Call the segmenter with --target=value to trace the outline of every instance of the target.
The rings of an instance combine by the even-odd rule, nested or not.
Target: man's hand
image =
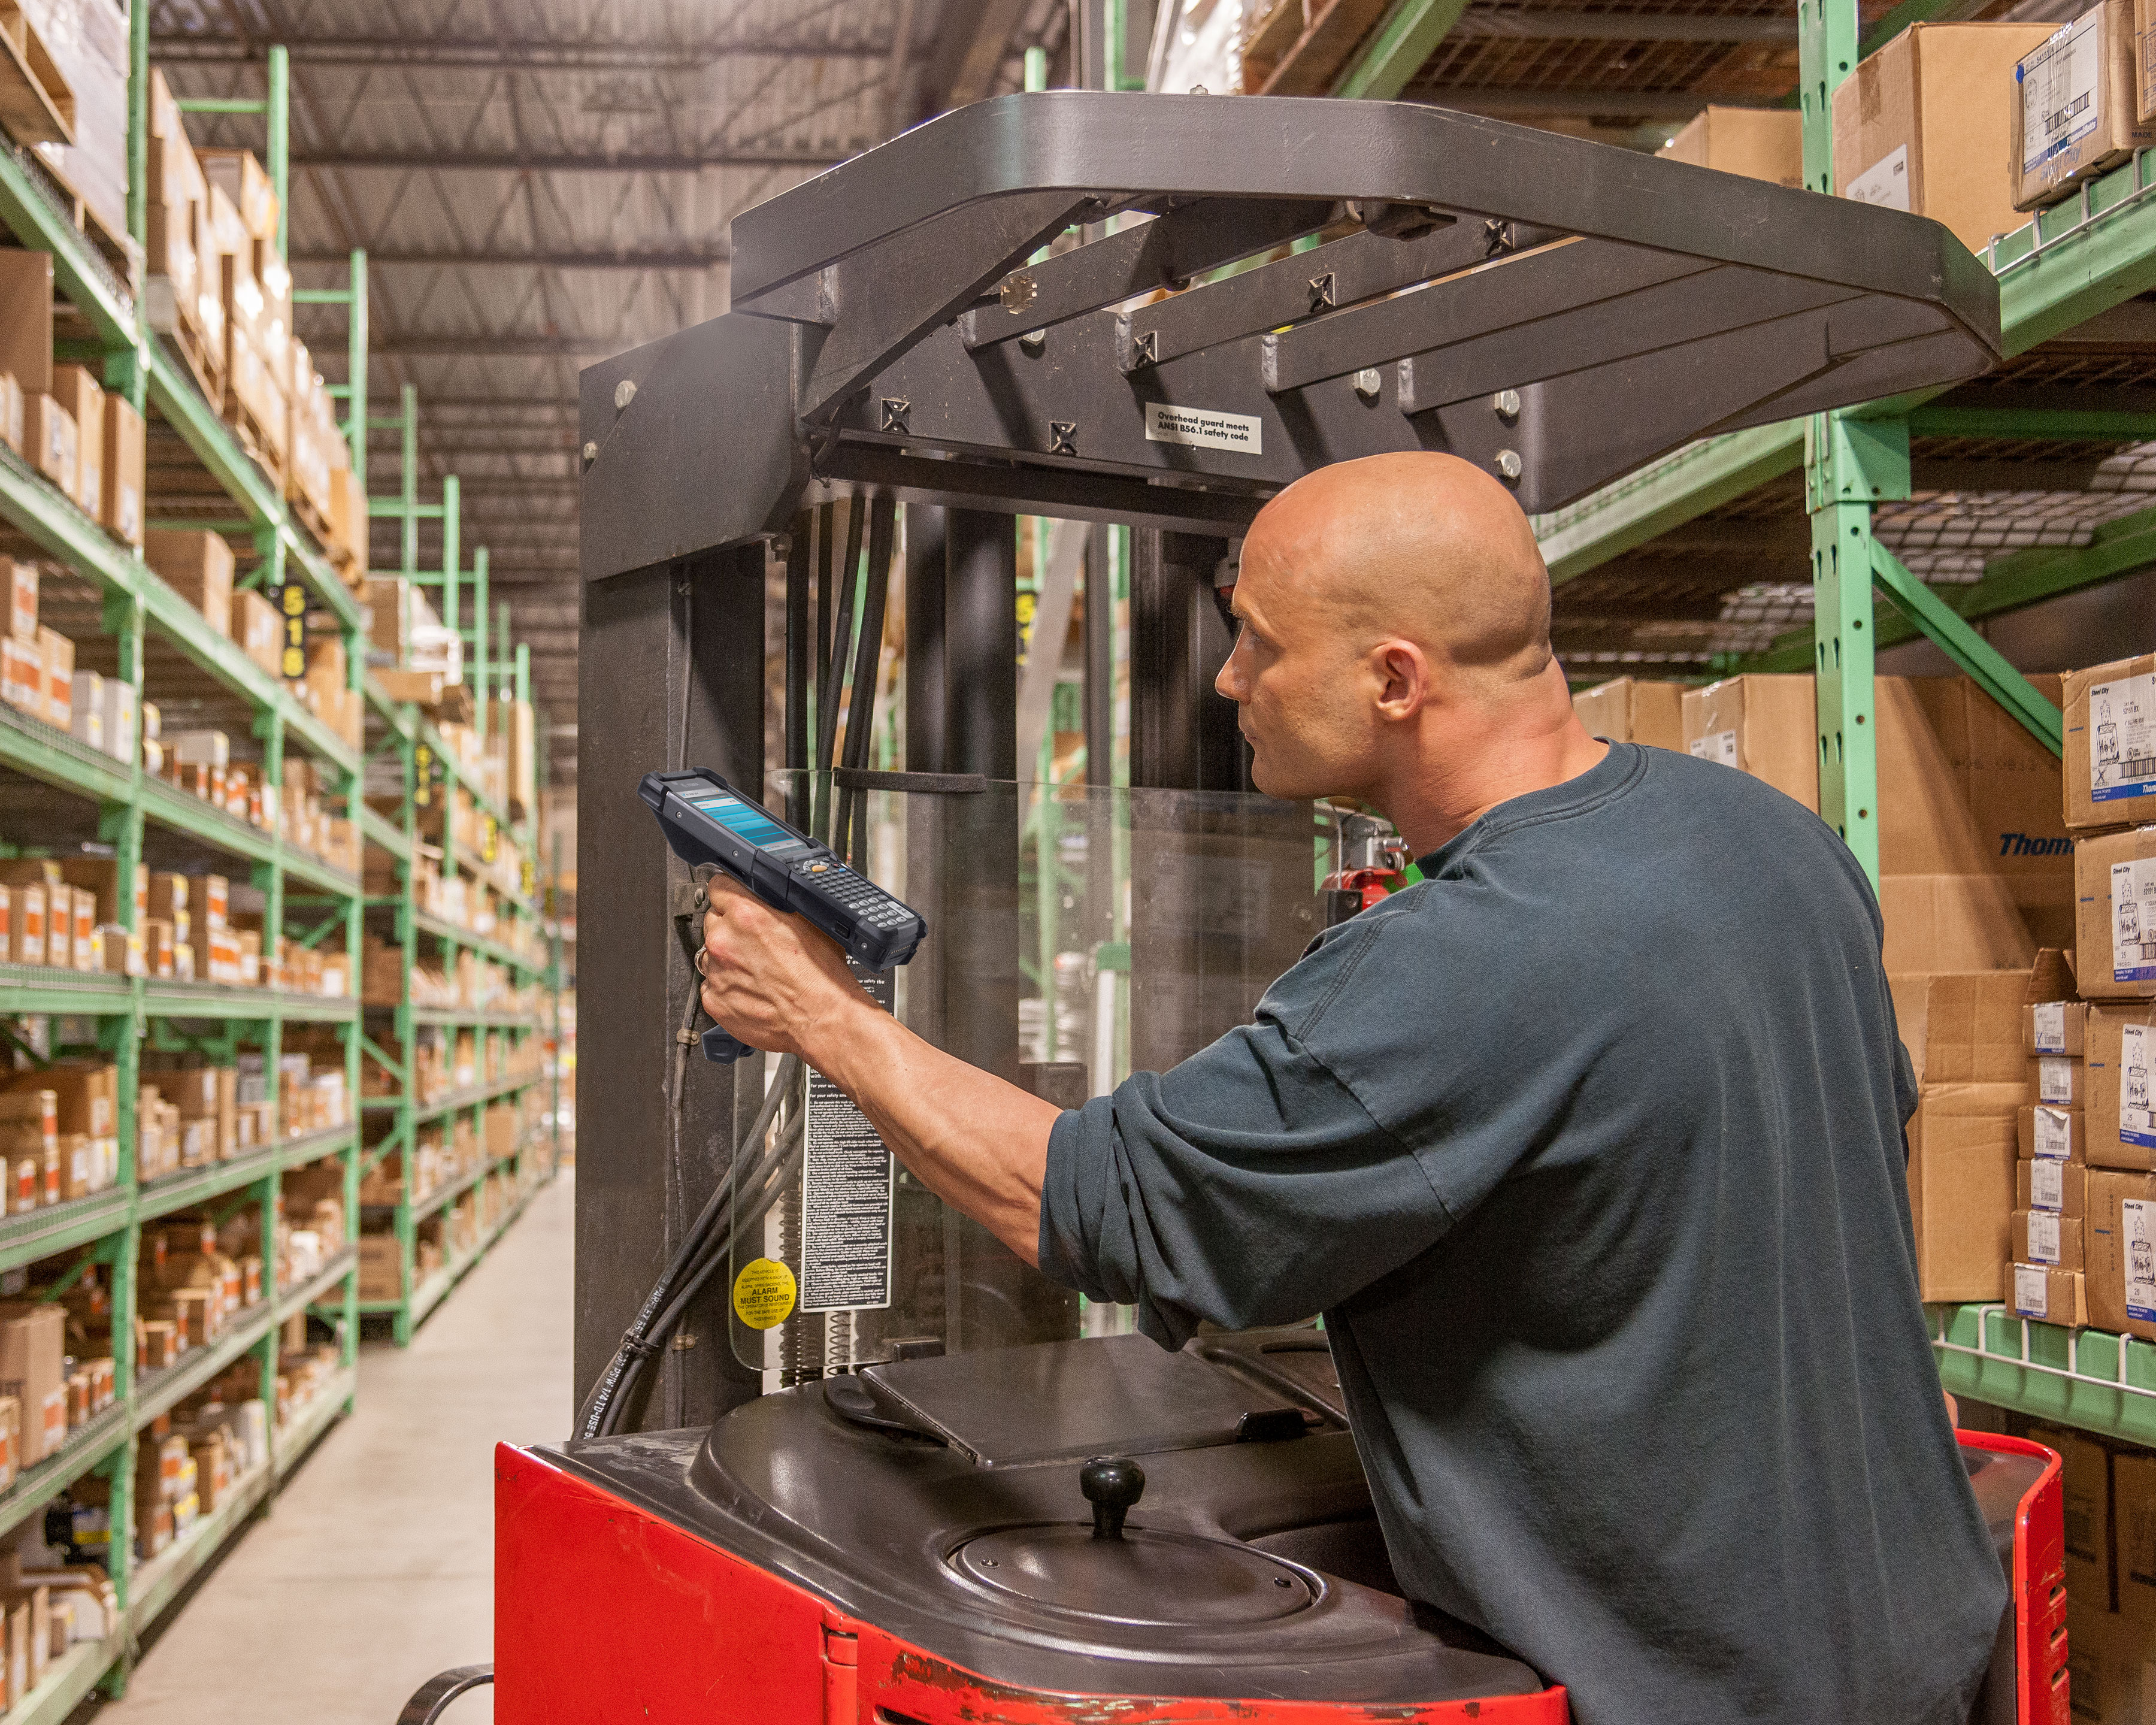
[[[731,879],[715,875],[706,890],[710,904],[701,960],[702,1004],[711,1018],[741,1041],[767,1052],[798,1055],[855,1101],[902,1163],[939,1197],[984,1224],[1029,1264],[1037,1262],[1040,1198],[1050,1132],[1060,1111],[1055,1106],[930,1046],[874,1004],[849,968],[839,947],[796,916],[774,911]]]
[[[727,876],[715,874],[706,888],[709,906],[701,962],[702,1005],[712,1019],[740,1040],[767,1052],[798,1055],[819,1065],[809,1045],[827,1040],[854,1011],[875,1010],[852,974],[838,945],[798,916],[773,911],[752,893]]]

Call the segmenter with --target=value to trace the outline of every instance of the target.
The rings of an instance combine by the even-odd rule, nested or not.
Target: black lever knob
[[[1093,1537],[1096,1539],[1121,1539],[1127,1514],[1139,1502],[1145,1487],[1145,1474],[1137,1462],[1127,1458],[1101,1456],[1090,1459],[1081,1470],[1080,1481],[1082,1493],[1094,1507]]]

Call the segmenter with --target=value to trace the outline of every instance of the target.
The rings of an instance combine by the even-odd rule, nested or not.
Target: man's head
[[[1525,516],[1499,481],[1455,456],[1416,452],[1380,455],[1322,468],[1291,485],[1261,511],[1245,539],[1234,604],[1242,628],[1216,686],[1241,706],[1240,725],[1254,751],[1254,779],[1264,792],[1286,799],[1347,795],[1384,805],[1383,787],[1424,763],[1450,735],[1477,735],[1519,706],[1548,717],[1566,688],[1549,647],[1549,577]]]

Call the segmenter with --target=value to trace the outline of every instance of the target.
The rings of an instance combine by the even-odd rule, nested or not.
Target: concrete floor
[[[566,1172],[547,1188],[401,1351],[383,1343],[363,1348],[356,1412],[328,1433],[261,1521],[242,1538],[148,1649],[123,1700],[95,1710],[97,1725],[232,1725],[232,1722],[304,1718],[311,1725],[390,1725],[413,1688],[437,1671],[492,1656],[492,1447],[497,1440],[555,1440],[570,1425],[573,1175]],[[491,1725],[491,1690],[481,1690],[453,1704],[444,1725]]]

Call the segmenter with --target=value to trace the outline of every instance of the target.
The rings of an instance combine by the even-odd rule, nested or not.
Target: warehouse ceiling
[[[259,95],[270,43],[290,49],[293,85],[291,254],[301,287],[342,287],[352,249],[368,252],[373,413],[391,416],[404,385],[418,392],[422,499],[454,472],[463,485],[465,549],[488,548],[493,595],[511,603],[514,637],[528,643],[557,783],[576,771],[576,376],[581,367],[726,309],[727,232],[734,215],[927,116],[1019,85],[1024,49],[1047,49],[1051,85],[1072,82],[1068,0],[151,0],[152,56],[181,95]],[[1656,148],[1707,102],[1784,105],[1798,76],[1794,8],[1784,0],[1471,0],[1402,95],[1639,148]],[[1774,486],[1559,590],[1558,644],[1575,677],[1641,662],[1699,673],[1716,655],[1758,647],[1810,615],[1801,495]],[[2084,542],[2097,521],[2135,504],[2143,457],[2111,449],[1919,446],[1920,468],[1939,483],[1881,516],[1881,536],[1933,580],[1969,580],[1989,546]],[[1152,0],[1130,0],[1128,60],[1162,80],[1177,44],[1256,28],[1260,0],[1183,0],[1157,34]],[[303,307],[300,331],[331,382],[345,377],[342,311]],[[1933,17],[2069,17],[2075,0],[1948,0]],[[399,481],[399,435],[377,429],[370,440],[370,490],[393,495]],[[197,141],[264,145],[259,118],[193,116]],[[1367,31],[1387,15],[1387,0],[1330,0]],[[396,528],[376,523],[374,566],[398,566]],[[1343,47],[1305,80],[1322,90],[1347,60]],[[422,530],[419,566],[439,567],[438,528]],[[1884,0],[1868,0],[1867,26],[1887,17]]]

